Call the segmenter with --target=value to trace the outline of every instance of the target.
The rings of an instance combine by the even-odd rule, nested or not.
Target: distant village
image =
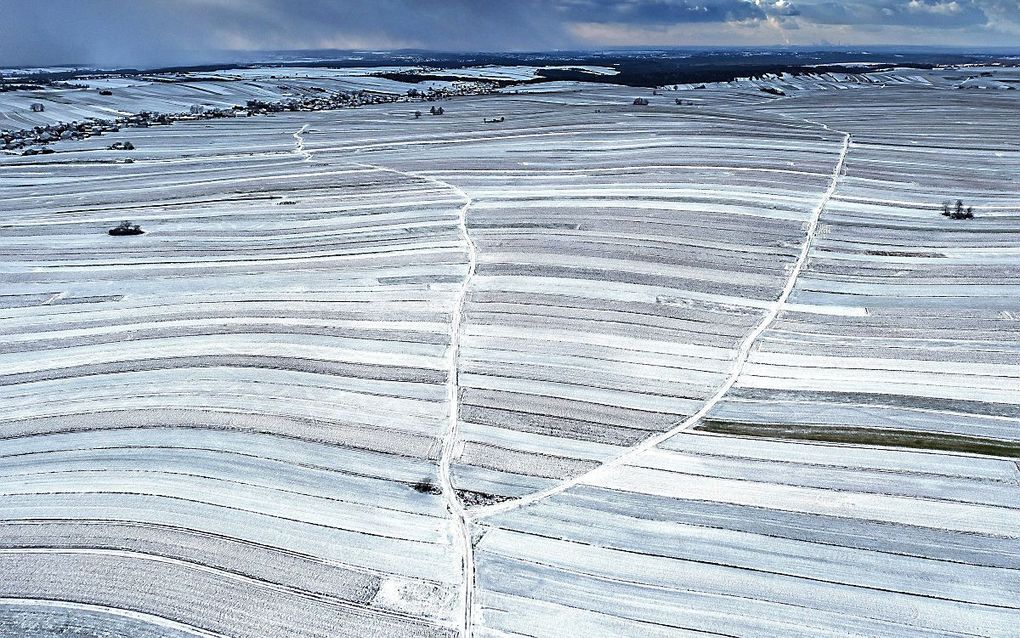
[[[0,148],[6,151],[23,150],[23,156],[53,152],[44,145],[63,140],[76,140],[119,131],[123,128],[136,128],[171,124],[178,121],[203,120],[236,117],[246,117],[284,112],[333,110],[373,104],[400,102],[430,102],[458,96],[487,94],[499,87],[496,83],[476,81],[455,83],[445,87],[432,87],[426,90],[410,89],[403,95],[368,91],[325,93],[307,97],[277,101],[249,100],[244,106],[238,105],[228,108],[216,108],[198,104],[191,106],[187,112],[171,113],[143,112],[111,119],[90,118],[86,120],[52,124],[23,130],[0,131]],[[45,103],[36,101],[25,107],[34,112],[45,112]],[[112,145],[109,150],[131,150],[125,148]],[[441,108],[431,110],[432,115],[443,113]],[[102,89],[99,94],[110,95],[111,91]]]

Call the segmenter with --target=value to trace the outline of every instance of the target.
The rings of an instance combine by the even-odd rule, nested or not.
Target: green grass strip
[[[714,433],[753,437],[838,443],[873,446],[907,448],[967,453],[1001,457],[1020,458],[1020,443],[1000,440],[948,434],[889,429],[761,424],[754,424],[715,420],[704,420],[696,429]]]

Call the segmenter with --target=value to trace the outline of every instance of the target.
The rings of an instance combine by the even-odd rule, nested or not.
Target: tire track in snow
[[[300,129],[293,134],[295,141],[295,153],[302,155],[304,161],[311,161],[311,153],[305,149],[303,134],[308,129],[308,124],[304,124]]]
[[[473,633],[474,588],[475,582],[473,552],[469,517],[452,484],[451,467],[456,449],[460,408],[459,389],[459,358],[463,313],[469,288],[475,273],[477,251],[466,224],[466,215],[473,201],[469,195],[457,186],[432,177],[373,164],[358,162],[358,166],[391,173],[424,181],[449,190],[465,201],[458,211],[458,227],[468,250],[468,269],[455,300],[451,322],[451,338],[448,357],[449,371],[447,381],[447,394],[450,407],[447,428],[443,435],[439,474],[443,496],[453,517],[461,551],[464,580],[462,584],[461,601],[463,612],[459,630],[462,637],[470,638]]]
[[[791,295],[806,261],[821,215],[835,191],[844,167],[852,135],[842,131],[843,143],[828,186],[809,219],[802,248],[778,299],[769,306],[768,312],[753,332],[746,337],[736,355],[732,370],[726,381],[699,411],[667,431],[654,436],[629,449],[619,456],[594,469],[547,489],[519,499],[466,511],[455,492],[451,476],[451,466],[456,448],[459,416],[459,355],[461,328],[466,297],[476,266],[476,248],[466,227],[466,214],[473,201],[470,196],[457,186],[436,178],[373,164],[357,163],[362,167],[426,181],[454,192],[466,201],[459,211],[459,225],[469,252],[468,272],[458,292],[451,324],[450,370],[447,385],[450,404],[450,418],[443,438],[440,465],[440,479],[444,497],[454,518],[461,547],[464,573],[461,596],[463,611],[460,633],[466,638],[472,636],[475,578],[470,526],[472,521],[514,510],[563,492],[631,459],[681,432],[694,426],[718,404],[736,382],[753,347],[762,333],[771,325]],[[298,151],[310,157],[301,142]],[[304,127],[294,137],[299,139]],[[829,130],[827,126],[809,122]]]
[[[740,375],[753,347],[762,333],[766,331],[776,318],[791,294],[808,257],[810,246],[816,232],[821,215],[835,191],[844,168],[852,134],[838,130],[843,136],[843,145],[833,170],[829,185],[809,219],[806,235],[799,255],[776,302],[770,305],[768,312],[753,332],[745,338],[738,351],[731,371],[723,385],[705,402],[701,409],[669,430],[655,435],[595,468],[544,490],[516,499],[492,505],[475,508],[468,515],[469,520],[473,521],[519,509],[563,492],[575,486],[587,482],[612,468],[619,466],[681,432],[692,428],[718,404],[734,385]],[[826,125],[809,121],[809,123],[821,126],[828,131],[832,130]]]
[[[452,482],[451,467],[456,448],[460,408],[459,397],[459,358],[462,318],[468,290],[476,270],[476,247],[467,229],[466,215],[473,201],[469,195],[457,186],[435,178],[384,166],[366,163],[354,163],[358,166],[427,182],[452,192],[465,201],[458,210],[458,226],[468,251],[468,270],[457,293],[451,319],[451,337],[448,358],[447,394],[450,407],[447,427],[443,434],[439,471],[439,478],[444,499],[453,517],[462,560],[463,578],[461,593],[462,612],[459,632],[463,638],[470,638],[473,632],[474,581],[474,561],[469,522],[466,511],[457,495]],[[295,152],[303,155],[305,161],[311,161],[312,153],[305,148],[302,134],[309,128],[307,123],[293,134],[296,145]]]

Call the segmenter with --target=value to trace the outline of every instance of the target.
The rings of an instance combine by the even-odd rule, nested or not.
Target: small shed
[[[35,102],[37,103],[32,103],[30,108],[34,112],[43,112],[45,111],[45,107],[43,103],[41,103]]]
[[[640,106],[648,106],[649,104],[649,100],[645,98],[639,97],[640,98],[635,98],[633,102],[633,105]]]

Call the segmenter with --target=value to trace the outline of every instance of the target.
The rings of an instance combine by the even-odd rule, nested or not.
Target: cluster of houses
[[[120,131],[121,127],[141,127],[170,124],[176,121],[258,115],[277,112],[327,110],[401,101],[434,101],[461,95],[473,95],[490,93],[496,88],[495,84],[484,82],[464,82],[450,86],[431,88],[426,91],[412,89],[404,96],[363,91],[351,93],[322,93],[303,98],[276,102],[249,100],[246,105],[227,108],[215,108],[199,104],[192,105],[185,113],[155,113],[147,112],[111,119],[91,118],[85,121],[46,125],[19,131],[0,131],[0,149],[8,151],[24,149],[30,150],[32,155],[40,153],[40,149],[28,149],[28,147],[43,145],[61,140],[82,139],[106,133]],[[41,102],[34,102],[28,107],[34,112],[45,112],[45,105]],[[433,106],[429,112],[434,115],[443,115],[443,107]]]

